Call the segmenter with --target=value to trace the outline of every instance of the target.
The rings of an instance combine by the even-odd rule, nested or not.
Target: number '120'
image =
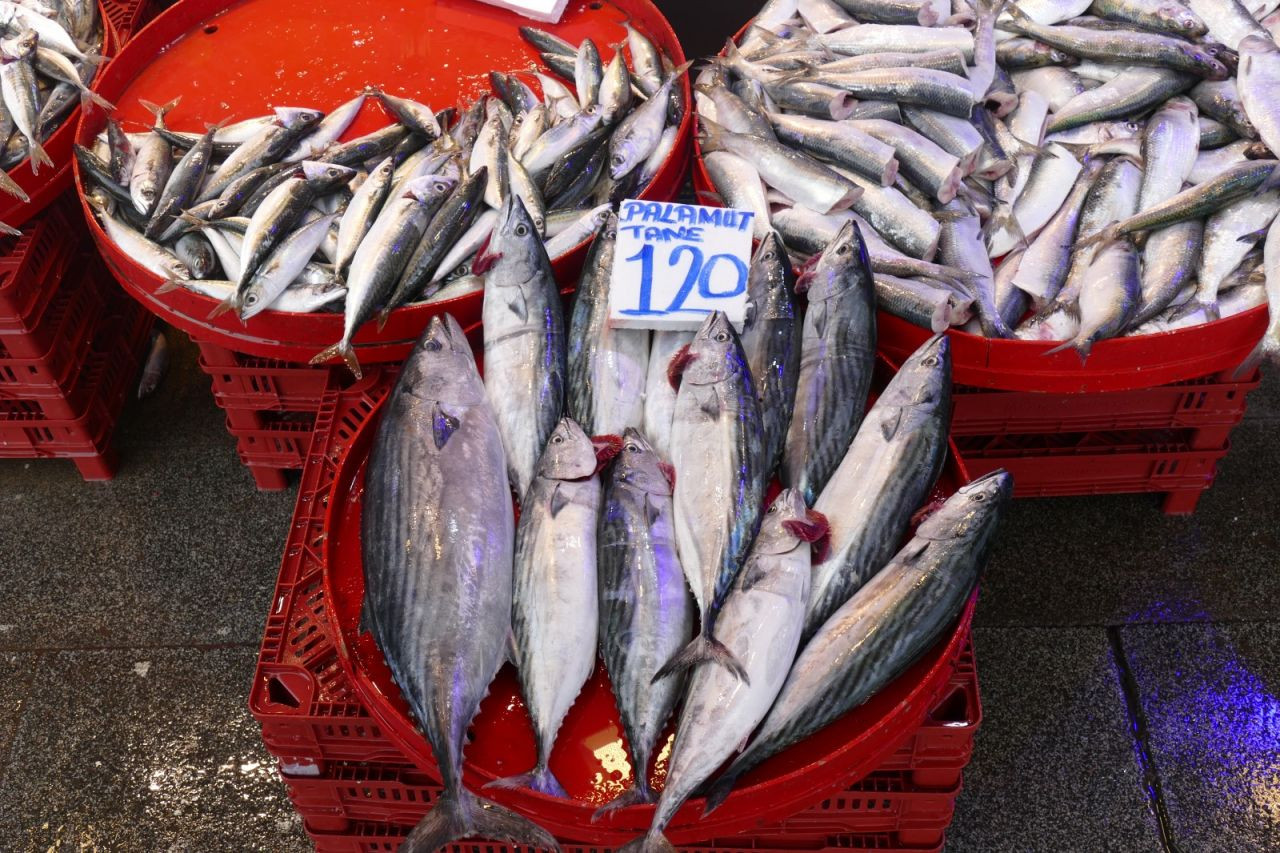
[[[716,254],[704,259],[704,254],[699,248],[689,245],[680,245],[671,252],[667,260],[668,266],[675,267],[686,253],[691,256],[691,261],[684,279],[670,305],[663,309],[652,308],[652,294],[655,246],[646,244],[634,255],[624,260],[630,262],[638,260],[641,264],[641,281],[638,309],[623,309],[621,313],[632,315],[659,315],[682,311],[702,313],[710,313],[709,309],[685,308],[684,303],[696,285],[699,296],[706,299],[714,299],[734,297],[744,292],[747,286],[748,267],[741,259],[729,254]],[[729,263],[735,268],[736,280],[731,289],[723,291],[712,291],[710,284],[711,277],[718,263]]]

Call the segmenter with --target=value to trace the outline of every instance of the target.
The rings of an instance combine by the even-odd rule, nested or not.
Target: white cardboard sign
[[[568,0],[480,0],[480,2],[506,9],[531,19],[554,24],[559,22],[567,5]]]
[[[737,330],[741,330],[745,315],[748,276],[752,246],[752,212],[727,208],[714,208],[668,202],[625,200],[620,205],[610,290],[610,324],[615,327],[666,330],[696,330],[713,310],[724,311]]]

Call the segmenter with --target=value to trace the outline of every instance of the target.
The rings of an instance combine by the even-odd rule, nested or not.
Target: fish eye
[[[561,435],[555,435],[551,440],[553,444],[562,444],[564,440]]]
[[[774,260],[776,257],[776,252],[771,249],[765,252],[763,256],[765,260]]]
[[[627,452],[635,453],[640,451],[637,444],[633,443],[629,443],[624,447]]]
[[[844,255],[849,253],[850,247],[848,243],[839,245],[837,248],[837,254]]]
[[[981,502],[985,501],[986,497],[985,493],[979,492],[971,496],[971,500],[975,502]]]
[[[514,230],[516,235],[520,237],[528,236],[529,232],[529,228],[525,224],[521,223],[522,224],[518,224]]]
[[[716,334],[714,338],[717,342],[725,342],[729,340],[729,336],[727,332],[721,331]]]
[[[426,344],[426,349],[433,351],[438,351],[442,349],[442,345],[440,341],[433,339],[429,339]]]
[[[937,366],[938,362],[938,358],[935,356],[930,356],[922,360],[922,365],[926,367],[933,367]]]
[[[341,173],[335,168],[330,168],[327,172],[328,176],[333,177],[338,177]]]
[[[773,514],[777,512],[778,506],[775,502],[769,508],[767,511],[769,514]]]
[[[621,166],[625,162],[624,157],[620,154],[615,154],[610,157],[610,161],[612,165],[617,166]]]
[[[259,298],[256,293],[250,293],[246,295],[245,300],[246,305],[252,305],[256,304]]]

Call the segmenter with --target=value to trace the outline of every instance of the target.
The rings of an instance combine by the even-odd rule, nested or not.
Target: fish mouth
[[[472,272],[476,275],[482,275],[489,271],[503,256],[501,252],[491,253],[489,250],[493,235],[489,235],[477,250],[472,265]]]
[[[596,457],[596,467],[591,476],[597,474],[602,470],[616,457],[621,453],[624,443],[622,437],[615,435],[599,435],[589,437]]]
[[[801,294],[807,293],[816,277],[816,268],[819,262],[821,255],[816,253],[803,263],[799,268],[794,287],[796,293]]]
[[[808,509],[803,519],[793,519],[782,522],[782,526],[792,535],[804,542],[808,543],[812,546],[814,563],[821,563],[828,557],[830,549],[830,525],[826,516],[822,513],[815,510]]]

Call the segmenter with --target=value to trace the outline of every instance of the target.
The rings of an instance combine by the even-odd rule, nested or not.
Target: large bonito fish
[[[364,622],[383,652],[391,672],[426,735],[439,767],[445,793],[405,840],[402,850],[427,853],[461,837],[475,836],[555,849],[555,839],[526,819],[463,788],[462,763],[467,730],[505,657],[511,620],[514,525],[502,440],[469,346],[457,321],[447,315],[433,318],[404,367],[384,409],[368,465],[362,516],[362,547],[365,578]]]

